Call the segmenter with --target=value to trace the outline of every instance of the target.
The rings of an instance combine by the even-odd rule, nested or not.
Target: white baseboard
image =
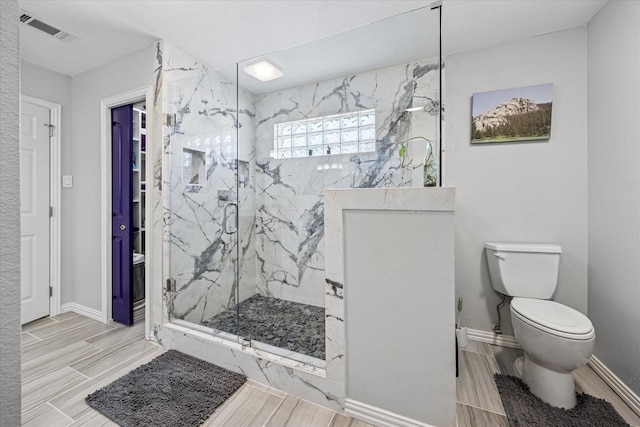
[[[501,334],[497,334],[490,332],[480,330],[468,329],[467,332],[467,336],[469,340],[497,345],[505,347],[520,349],[521,347],[517,342],[516,338],[513,336]]]
[[[432,426],[386,410],[359,402],[351,399],[346,399],[345,406],[345,414],[354,418],[382,427],[434,427]]]
[[[60,313],[73,312],[98,321],[103,322],[104,320],[102,311],[93,309],[76,303],[65,303],[60,306]]]
[[[640,397],[636,394],[625,384],[608,368],[595,356],[592,356],[587,364],[596,372],[596,374],[602,378],[634,412],[640,416]]]

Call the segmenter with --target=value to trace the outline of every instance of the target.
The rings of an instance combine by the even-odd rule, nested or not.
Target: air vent
[[[39,19],[35,18],[32,14],[21,11],[20,20],[21,23],[32,27],[43,32],[52,37],[62,41],[70,41],[79,37],[67,31],[65,31],[57,28],[51,25],[46,23]]]

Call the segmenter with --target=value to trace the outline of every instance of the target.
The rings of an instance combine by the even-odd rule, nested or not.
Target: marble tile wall
[[[428,143],[423,139],[415,139],[408,143],[407,155],[399,156],[399,150],[409,138],[421,137],[436,141],[438,73],[437,62],[421,61],[345,77],[257,96],[254,101],[256,154],[255,161],[257,286],[262,293],[284,299],[324,307],[324,213],[323,190],[335,188],[373,188],[423,186],[423,166]],[[360,110],[376,109],[376,151],[371,153],[345,154],[289,159],[272,159],[274,124]],[[425,105],[422,111],[407,112],[406,108]]]
[[[173,57],[165,59],[165,79],[169,73],[173,77],[165,81],[166,93],[165,111],[174,116],[175,122],[165,125],[165,145],[163,154],[165,166],[163,180],[165,199],[164,212],[168,275],[176,280],[176,291],[166,296],[167,307],[171,317],[199,324],[221,311],[236,306],[238,285],[241,300],[255,294],[255,261],[253,239],[255,215],[254,193],[248,179],[252,165],[253,140],[252,126],[244,126],[251,118],[248,110],[237,105],[251,105],[245,96],[238,99],[235,66],[213,72],[198,62],[171,64]],[[224,204],[231,200],[237,201],[239,208],[239,225],[235,221],[234,207],[227,210],[228,229],[238,226],[238,238],[223,231]],[[241,260],[241,280],[236,279],[234,262]],[[243,177],[238,185],[235,178],[236,168]],[[173,55],[178,50],[171,48]]]
[[[198,323],[235,304],[237,286],[233,264],[241,252],[240,301],[258,293],[301,303],[325,306],[323,190],[333,188],[363,188],[421,186],[427,142],[421,139],[409,141],[406,157],[398,154],[405,140],[418,136],[436,140],[437,63],[424,61],[406,64],[262,95],[253,95],[240,90],[240,100],[236,101],[237,87],[235,66],[213,71],[196,63],[189,66],[168,66],[167,72],[181,71],[187,76],[168,83],[168,111],[175,116],[175,125],[166,127],[169,138],[164,151],[169,160],[167,184],[169,191],[167,218],[169,223],[170,276],[176,279],[177,292],[170,297],[169,309],[174,317]],[[273,125],[281,122],[361,110],[376,109],[376,152],[290,159],[272,159]],[[222,231],[223,208],[219,202],[220,192],[225,192],[230,199],[238,198],[240,209],[239,241]],[[205,165],[201,171],[189,170],[187,154]],[[234,171],[237,166],[245,178],[236,190]],[[411,113],[404,110],[416,105],[426,105],[424,110]],[[237,165],[235,159],[238,140],[241,160]]]

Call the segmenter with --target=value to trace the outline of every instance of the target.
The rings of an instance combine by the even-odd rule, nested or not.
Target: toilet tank
[[[485,245],[489,271],[493,287],[498,292],[505,295],[541,299],[550,299],[556,289],[558,278],[560,255],[562,251],[560,246],[553,244],[494,243],[489,243]]]

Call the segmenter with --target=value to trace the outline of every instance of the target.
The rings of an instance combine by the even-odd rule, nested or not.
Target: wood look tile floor
[[[144,340],[143,310],[136,312],[134,326],[128,327],[114,323],[107,325],[74,313],[65,313],[59,316],[41,319],[23,326],[22,335],[22,425],[35,427],[72,426],[118,426],[88,406],[84,400],[87,395],[153,359],[165,351],[161,348]],[[202,425],[212,427],[226,426],[235,427],[366,427],[370,425],[249,380]]]
[[[22,331],[22,424],[26,426],[45,427],[60,426],[115,426],[115,424],[87,405],[84,400],[85,396],[160,355],[164,350],[144,340],[144,325],[142,311],[136,314],[136,322],[131,328],[115,324],[104,324],[74,313],[67,313],[51,318],[44,318],[24,326]],[[371,425],[249,380],[205,422],[204,426],[331,427],[366,427]],[[468,346],[460,352],[460,375],[457,381],[457,399],[456,406],[458,427],[482,427],[509,426],[492,375],[496,372],[511,374],[513,361],[522,354],[519,350],[470,341]],[[575,371],[576,383],[580,391],[608,400],[631,426],[640,427],[640,419],[587,365]]]

